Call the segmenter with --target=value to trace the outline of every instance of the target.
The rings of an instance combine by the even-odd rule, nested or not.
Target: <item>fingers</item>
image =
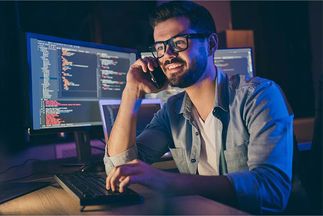
[[[145,58],[145,61],[147,61],[148,68],[150,71],[154,71],[159,65],[156,59],[152,57],[149,57]]]
[[[111,170],[106,179],[106,186],[107,190],[111,190],[114,191],[118,190],[118,186],[120,189],[120,183],[124,181],[129,176],[135,175],[135,174],[140,172],[140,168],[138,165],[138,160],[134,160],[124,165],[123,165],[115,167]],[[126,186],[127,185],[129,184],[129,180],[127,180],[121,185],[123,185],[122,187]],[[123,188],[121,189],[124,190]]]
[[[152,57],[146,57],[142,59],[138,59],[134,64],[132,64],[128,72],[127,79],[127,84],[137,85],[141,91],[145,93],[150,93],[155,92],[159,89],[157,89],[152,81],[148,72],[154,71],[159,65],[157,59],[156,59]]]
[[[120,176],[120,169],[119,167],[115,167],[112,171],[113,172],[110,172],[107,178],[107,182],[106,183],[110,185],[107,187],[113,191],[115,191],[117,186],[118,186],[119,181],[118,183],[118,181],[116,181],[118,176]]]
[[[134,65],[137,69],[139,67],[141,68],[143,72],[147,73],[149,71],[154,71],[155,68],[158,67],[158,63],[156,59],[152,57],[146,57],[142,59],[138,59],[134,64]]]
[[[146,93],[151,93],[156,90],[156,88],[153,83],[149,80],[144,79],[142,82],[143,83],[142,88]]]
[[[136,175],[132,176],[128,176],[122,179],[122,181],[120,181],[119,187],[119,191],[120,193],[124,192],[126,187],[131,184],[137,183],[138,176]]]
[[[120,193],[124,192],[126,187],[131,184],[138,183],[137,178],[138,180],[138,176],[136,175],[132,175],[134,176],[121,176],[119,179],[119,181],[116,186],[119,188],[116,188],[115,186],[115,190],[112,191],[118,190]]]
[[[131,176],[130,178],[130,176],[126,176],[128,177],[120,178],[119,183],[120,181],[119,186],[119,192],[122,192],[120,193],[124,192],[125,187],[129,185],[130,183]]]
[[[113,192],[117,190],[120,192],[124,192],[126,187],[131,184],[137,183],[144,185],[148,187],[157,188],[162,188],[162,178],[159,177],[163,174],[158,170],[139,160],[134,160],[125,164],[115,167],[108,175],[106,181],[106,186],[109,191],[110,188]]]
[[[134,65],[137,69],[138,67],[141,68],[142,71],[146,73],[148,70],[147,62],[143,59],[138,59],[134,64]]]

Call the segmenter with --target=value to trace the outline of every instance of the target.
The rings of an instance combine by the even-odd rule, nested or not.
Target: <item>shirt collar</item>
[[[226,74],[220,69],[217,69],[217,75],[215,89],[215,101],[214,108],[218,107],[222,109],[223,111],[228,112],[229,108],[229,95],[228,88],[229,90],[228,82],[228,78]]]
[[[220,68],[219,70],[217,67],[217,75],[215,81],[215,97],[214,110],[221,109],[226,112],[228,112],[228,79],[227,75],[223,73]],[[177,114],[183,114],[186,118],[190,119],[191,117],[192,109],[193,105],[187,93],[185,92],[180,108],[177,112],[179,113]]]

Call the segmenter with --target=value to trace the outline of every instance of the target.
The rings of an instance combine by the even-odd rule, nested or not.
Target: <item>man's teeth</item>
[[[169,66],[169,69],[173,69],[177,67],[181,66],[181,64],[173,64]]]

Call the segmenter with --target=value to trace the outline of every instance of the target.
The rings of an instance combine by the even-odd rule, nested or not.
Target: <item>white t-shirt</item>
[[[205,121],[205,122],[201,119],[196,110],[196,108],[193,108],[193,117],[199,129],[201,136],[201,148],[200,159],[198,165],[198,171],[199,175],[219,175],[219,165],[220,147],[216,141],[216,137],[219,134],[215,134],[217,130],[216,129],[218,122],[216,118],[214,117],[212,112],[210,112]]]

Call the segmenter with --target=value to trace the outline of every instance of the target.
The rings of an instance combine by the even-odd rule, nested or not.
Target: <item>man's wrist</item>
[[[122,96],[127,98],[140,99],[144,98],[145,94],[142,90],[140,90],[139,86],[133,85],[126,85],[126,87],[124,88]]]

